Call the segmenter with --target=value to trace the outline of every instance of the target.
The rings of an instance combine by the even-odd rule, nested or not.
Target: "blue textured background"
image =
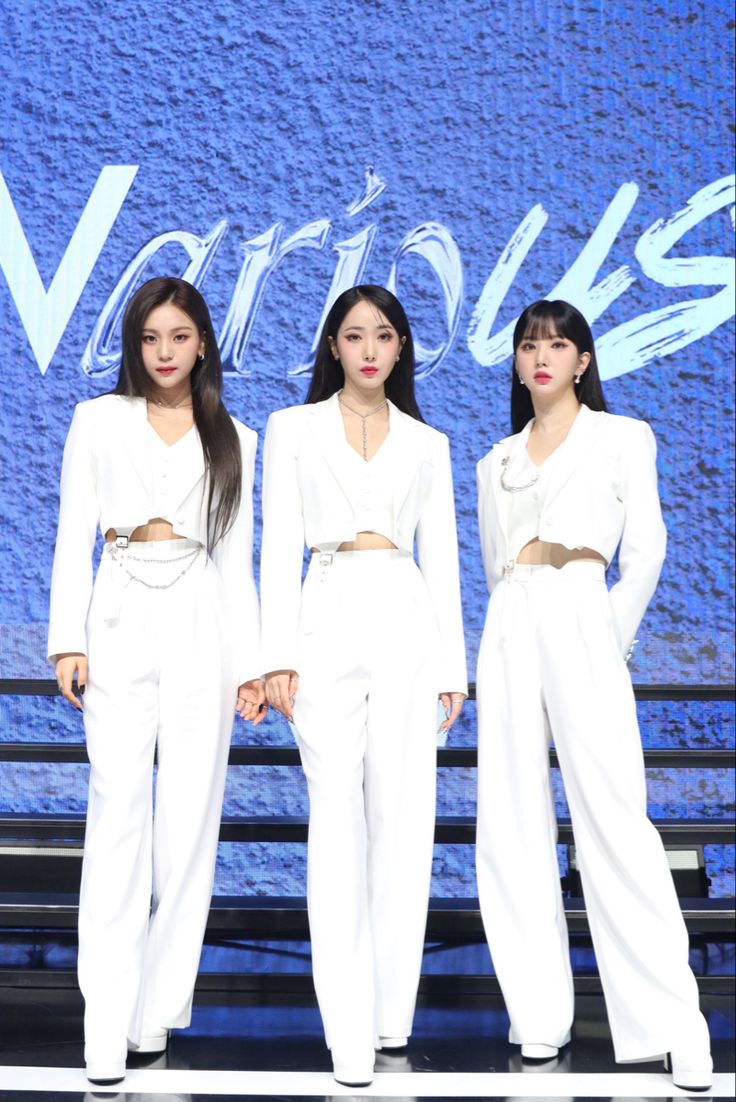
[[[374,227],[363,279],[384,284],[403,243],[416,228],[440,225],[458,254],[443,270],[458,300],[452,338],[437,368],[417,383],[425,418],[451,435],[453,450],[471,676],[486,604],[475,522],[474,463],[508,428],[508,359],[480,363],[476,309],[487,281],[522,220],[541,205],[548,219],[503,298],[491,333],[498,334],[530,299],[551,293],[579,256],[623,184],[633,205],[602,257],[596,283],[627,265],[631,282],[593,324],[603,348],[613,330],[650,311],[719,295],[723,257],[732,254],[733,206],[722,205],[689,229],[667,257],[693,258],[685,274],[692,286],[669,286],[673,269],[643,270],[641,235],[733,170],[731,0],[651,5],[634,0],[520,0],[504,3],[393,0],[190,3],[151,10],[149,4],[6,0],[0,11],[0,115],[4,129],[0,168],[44,287],[48,288],[100,173],[106,165],[135,165],[138,170],[45,372],[32,351],[7,275],[0,279],[0,447],[2,451],[0,570],[0,676],[49,676],[43,657],[61,448],[75,402],[111,388],[115,374],[86,374],[81,365],[91,334],[128,263],[161,233],[223,234],[202,284],[219,332],[230,309],[247,243],[279,225],[284,239],[324,219],[322,248],[296,248],[273,273],[257,308],[244,358],[248,376],[232,372],[226,383],[229,410],[260,431],[271,409],[303,400],[307,380],[293,371],[308,359],[337,260],[336,244]],[[663,577],[643,626],[633,670],[637,682],[722,682],[732,680],[733,324],[729,307],[719,325],[676,352],[654,347],[633,370],[622,349],[605,357],[611,410],[648,419],[657,434],[662,495],[670,541]],[[416,253],[400,259],[398,289],[422,346],[439,346],[448,335],[441,281]],[[5,768],[0,789],[6,808],[31,797],[84,804],[83,769]],[[648,704],[641,712],[649,745],[725,745],[732,739],[732,716],[674,719]],[[80,726],[54,702],[6,700],[0,738],[80,738]],[[675,813],[725,805],[728,778],[673,777],[649,777],[652,802]],[[274,887],[266,855],[235,848],[220,864],[226,871]],[[286,810],[304,801],[300,785],[271,774],[269,802]],[[180,244],[169,243],[145,273],[184,272],[188,258]],[[367,207],[350,215],[369,164],[385,187]],[[471,810],[468,778],[444,788],[445,808]],[[261,790],[233,772],[228,799],[250,807]],[[471,708],[452,741],[474,743],[474,712]],[[575,278],[567,296],[583,305],[588,285]],[[271,724],[260,739],[288,742],[288,731]],[[303,856],[295,852],[292,878],[283,891],[301,883]]]

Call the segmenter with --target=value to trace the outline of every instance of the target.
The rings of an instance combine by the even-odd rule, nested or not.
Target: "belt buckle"
[[[115,540],[115,548],[121,550],[127,550],[129,543],[129,538],[126,536],[117,536]]]
[[[321,553],[318,561],[320,567],[330,567],[333,563],[334,557],[334,553]]]
[[[503,578],[508,581],[513,573],[515,565],[515,560],[509,560],[504,564],[503,571]]]

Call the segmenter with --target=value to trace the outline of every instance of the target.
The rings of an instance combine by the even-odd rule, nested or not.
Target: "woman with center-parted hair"
[[[707,1024],[699,1009],[697,984],[688,963],[688,937],[660,836],[647,817],[645,772],[633,690],[625,661],[659,576],[667,541],[657,492],[656,443],[647,423],[606,412],[591,331],[582,314],[565,301],[532,303],[522,314],[514,330],[511,405],[513,435],[498,443],[478,464],[480,534],[490,599],[478,660],[478,810],[477,865],[480,906],[492,956],[511,1020],[510,1041],[521,1045],[522,1060],[554,1060],[571,1038],[574,994],[556,851],[556,824],[549,765],[550,739],[554,741],[568,801],[589,922],[618,1062],[649,1061],[670,1053],[674,1084],[690,1090],[707,1090],[713,1076]],[[619,579],[608,591],[604,572],[618,550]]]
[[[64,451],[59,522],[53,569],[48,650],[62,694],[83,713],[91,769],[79,913],[79,982],[85,1001],[85,1060],[90,1081],[111,1084],[125,1077],[126,1051],[163,1052],[171,1029],[189,1025],[193,990],[210,900],[233,711],[257,724],[264,716],[264,685],[258,678],[258,604],[252,573],[252,488],[257,434],[230,417],[221,401],[222,370],[208,309],[199,291],[181,279],[156,278],[138,288],[124,314],[122,363],[115,391],[77,405]],[[93,586],[92,555],[98,526],[106,541]],[[151,805],[154,749],[158,758],[154,818]],[[74,693],[74,678],[84,694]]]
[[[433,848],[438,695],[445,710],[440,726],[447,730],[459,713],[467,690],[451,468],[447,438],[422,422],[414,395],[414,353],[408,320],[397,298],[381,287],[365,285],[339,295],[325,321],[306,404],[278,411],[269,418],[265,444],[261,573],[262,661],[269,702],[294,722],[310,797],[308,896],[314,980],[336,1080],[353,1086],[370,1082],[374,1071],[374,1047],[396,1049],[405,1046],[411,1030],[422,955]],[[305,544],[312,554],[303,588],[302,567]]]

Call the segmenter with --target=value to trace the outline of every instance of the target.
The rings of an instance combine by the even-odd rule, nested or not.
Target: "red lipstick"
[[[378,372],[378,368],[371,366],[367,366],[360,368],[361,372],[364,376],[371,377],[375,376]]]

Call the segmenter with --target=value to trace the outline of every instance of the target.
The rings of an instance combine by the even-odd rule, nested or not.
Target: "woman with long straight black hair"
[[[688,964],[688,938],[661,839],[647,815],[645,772],[634,697],[626,664],[641,620],[656,587],[665,552],[666,536],[658,498],[655,439],[647,423],[606,412],[590,327],[577,309],[563,301],[538,301],[523,311],[514,331],[511,403],[513,435],[501,441],[478,464],[480,534],[490,600],[479,656],[477,679],[479,740],[477,867],[481,910],[493,960],[511,1019],[510,1039],[525,1060],[554,1060],[571,1038],[574,994],[556,851],[556,825],[549,766],[550,739],[554,740],[570,811],[589,924],[606,1001],[616,1057],[621,1063],[652,1060],[670,1053],[675,1085],[692,1090],[708,1089],[712,1071],[707,1024],[699,1009],[697,984]],[[620,578],[608,591],[604,572],[617,551]]]
[[[444,709],[440,726],[449,729],[459,713],[467,690],[450,455],[447,438],[422,422],[414,395],[414,353],[409,323],[397,298],[381,287],[365,285],[347,291],[337,298],[325,322],[306,404],[278,411],[269,420],[265,443],[261,577],[262,659],[269,702],[294,723],[310,796],[308,895],[314,979],[336,1080],[351,1085],[368,1083],[374,1073],[374,1048],[402,1049],[411,1032],[422,954],[433,849],[438,696]],[[313,553],[302,589],[302,564],[305,545]]]
[[[258,604],[252,573],[252,489],[256,434],[229,416],[221,401],[222,370],[208,309],[199,291],[181,279],[157,278],[145,283],[132,297],[124,314],[122,363],[115,392],[78,404],[64,450],[59,523],[52,580],[48,650],[62,695],[83,713],[91,771],[79,914],[79,983],[85,999],[85,1061],[90,1081],[111,1084],[124,1078],[127,1051],[163,1052],[171,1029],[189,1025],[193,990],[210,900],[233,710],[256,723],[263,717],[264,687],[259,678]],[[106,540],[96,580],[92,581],[92,554],[98,527]],[[154,749],[158,759],[155,816],[151,804]]]

